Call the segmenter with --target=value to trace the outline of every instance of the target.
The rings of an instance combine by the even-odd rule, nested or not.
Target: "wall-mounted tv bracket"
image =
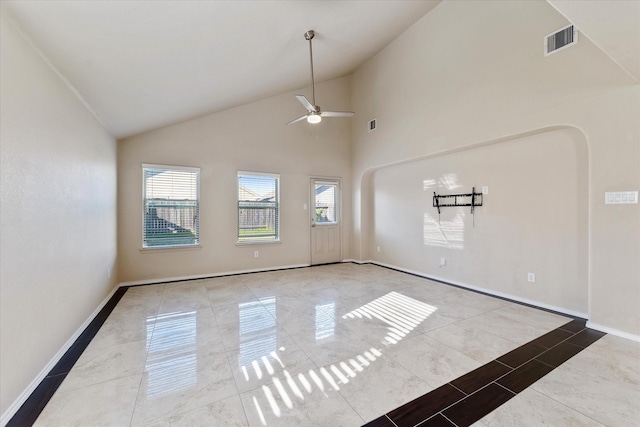
[[[438,195],[434,191],[433,202],[433,206],[437,208],[439,216],[440,218],[441,208],[444,207],[461,207],[470,206],[472,216],[474,213],[475,206],[482,206],[483,202],[483,194],[475,192],[475,187],[472,187],[472,193],[464,194]]]

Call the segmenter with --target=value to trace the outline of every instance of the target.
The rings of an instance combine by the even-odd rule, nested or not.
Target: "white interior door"
[[[341,248],[341,226],[340,197],[340,181],[335,179],[320,179],[312,178],[310,187],[311,199],[311,207],[310,211],[311,217],[311,265],[331,263],[342,261]]]

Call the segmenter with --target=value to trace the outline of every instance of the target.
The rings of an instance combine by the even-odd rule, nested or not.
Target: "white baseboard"
[[[370,260],[365,262],[385,267],[394,269],[429,279],[451,284],[472,290],[495,296],[538,307],[573,316],[587,319],[589,314],[580,312],[561,307],[556,306],[525,298],[514,295],[472,285],[465,283],[427,274],[417,271],[379,262]]]
[[[638,342],[640,342],[640,335],[637,335],[629,333],[612,328],[601,325],[588,321],[586,325],[589,328],[603,332],[623,338]]]
[[[119,283],[119,287],[145,285],[169,282],[175,282],[180,281],[202,279],[233,275],[249,273],[283,270],[296,268],[309,267],[311,264],[297,264],[295,265],[291,265],[272,267],[252,269],[231,271],[205,274],[184,276],[170,277],[151,279],[147,279],[135,281],[123,282]]]
[[[120,286],[115,286],[107,296],[87,319],[76,331],[33,380],[11,405],[7,409],[0,418],[0,426],[5,426],[20,408],[33,392],[74,343],[94,319],[111,298]]]

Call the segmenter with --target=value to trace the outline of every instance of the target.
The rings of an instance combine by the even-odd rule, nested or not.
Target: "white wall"
[[[116,143],[62,81],[2,15],[1,19],[0,102],[0,224],[2,236],[0,246],[0,412],[4,414],[111,291],[117,282],[114,274],[107,280],[107,269],[115,273],[116,256]]]
[[[450,282],[471,285],[547,307],[561,307],[577,314],[588,313],[587,252],[588,193],[587,188],[587,146],[583,134],[573,129],[556,129],[469,150],[381,168],[374,172],[372,180],[374,202],[373,232],[370,251],[376,261],[391,265],[398,265]],[[489,194],[477,196],[484,206],[476,207],[472,216],[470,207],[442,207],[440,215],[433,205],[433,193],[445,195],[470,193],[475,185],[477,193],[487,186]],[[526,276],[530,271],[537,275],[535,283],[529,283]],[[441,203],[454,203],[453,199],[444,198]],[[445,266],[439,265],[444,256]],[[471,201],[461,197],[460,202]]]
[[[352,128],[354,220],[353,257],[361,259],[372,259],[375,189],[372,185],[373,170],[385,165],[468,149],[479,144],[512,139],[558,126],[575,127],[584,135],[588,145],[588,189],[589,195],[588,258],[589,316],[592,323],[624,333],[640,335],[640,211],[639,205],[604,206],[604,191],[639,190],[640,180],[640,86],[582,34],[577,45],[545,58],[542,53],[543,37],[567,24],[567,20],[544,1],[519,2],[491,1],[457,2],[451,1],[442,3],[352,75],[352,106],[357,113]],[[378,130],[367,134],[366,121],[374,117],[378,118]],[[491,289],[498,290],[510,284],[496,282],[494,275],[486,278]],[[398,261],[410,253],[410,249],[399,245]],[[546,167],[541,163],[538,174],[545,175]],[[533,299],[543,300],[547,297],[541,294]]]
[[[153,131],[119,141],[118,155],[119,257],[120,280],[126,282],[188,276],[306,264],[310,263],[310,211],[302,208],[310,199],[310,176],[342,178],[344,204],[343,245],[343,258],[349,258],[351,184],[350,177],[350,119],[325,119],[318,127],[302,122],[286,127],[288,121],[306,112],[293,95],[299,93],[308,95],[309,89],[304,89]],[[200,249],[151,250],[141,251],[142,186],[141,163],[201,167],[200,198]],[[281,211],[281,243],[237,246],[237,171],[280,173]],[[349,78],[341,78],[317,85],[318,102],[321,107],[339,110],[349,109]],[[261,253],[258,259],[253,256],[255,249]]]

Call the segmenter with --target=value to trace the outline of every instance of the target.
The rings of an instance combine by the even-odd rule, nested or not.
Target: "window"
[[[238,172],[238,243],[255,242],[257,243],[279,241],[279,175],[269,174],[259,174],[244,172]]]
[[[187,246],[199,246],[199,180],[200,168],[192,168],[143,164],[143,248]]]
[[[337,202],[337,191],[338,185],[334,183],[323,183],[316,181],[315,188],[315,221],[319,224],[337,224],[336,210]]]

